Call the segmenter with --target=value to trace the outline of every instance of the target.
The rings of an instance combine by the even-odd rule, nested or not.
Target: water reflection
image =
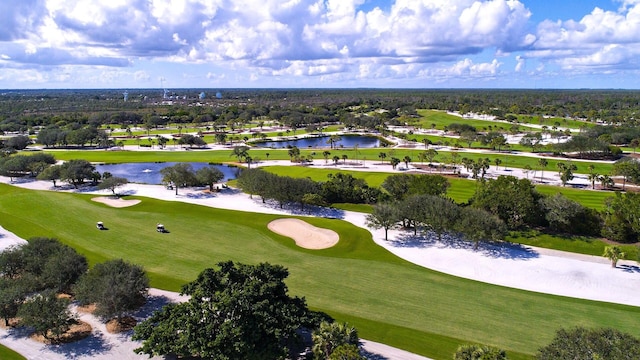
[[[312,137],[283,141],[269,141],[255,144],[257,147],[280,148],[286,148],[295,146],[301,149],[306,148],[326,148],[330,147],[329,140],[330,136],[323,136],[321,137]],[[379,138],[372,136],[348,135],[340,136],[340,140],[335,142],[333,145],[334,148],[352,148],[357,145],[360,148],[372,148],[381,147],[381,142]]]
[[[177,162],[154,162],[152,163],[132,163],[110,164],[96,165],[96,170],[101,173],[108,172],[114,176],[126,178],[129,182],[151,184],[162,184],[162,176],[159,171],[166,167],[172,166],[177,164]],[[212,165],[202,162],[189,162],[194,171],[204,167],[211,166],[218,168],[224,175],[223,181],[231,180],[236,178],[239,170],[238,168],[225,165]]]

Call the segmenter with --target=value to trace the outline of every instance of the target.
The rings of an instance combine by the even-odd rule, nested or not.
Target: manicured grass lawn
[[[340,234],[341,242],[332,249],[315,251],[298,248],[290,239],[271,233],[266,227],[267,222],[282,216],[227,211],[176,202],[167,202],[144,198],[140,205],[119,209],[92,202],[89,195],[31,191],[0,184],[0,224],[21,237],[44,236],[56,237],[88,256],[92,264],[112,258],[122,258],[144,266],[152,279],[152,286],[173,290],[190,281],[203,269],[228,259],[248,263],[269,262],[286,266],[291,274],[287,281],[292,294],[305,296],[310,306],[329,313],[341,320],[349,320],[358,328],[362,336],[438,359],[449,359],[459,343],[477,342],[497,345],[510,351],[510,358],[529,358],[539,347],[548,343],[558,328],[581,325],[590,327],[609,326],[640,336],[640,325],[637,321],[640,308],[559,297],[505,288],[453,277],[416,266],[397,258],[373,243],[369,233],[341,220],[315,218],[306,220],[316,226],[334,229]],[[164,223],[170,233],[161,235],[154,230],[157,222]],[[109,231],[96,231],[95,221],[104,221]]]
[[[554,126],[558,126],[562,128],[569,128],[573,131],[579,131],[581,127],[586,128],[595,127],[597,124],[590,122],[585,121],[562,118],[555,117],[547,118],[541,118],[542,121],[539,121],[540,118],[529,115],[518,115],[518,120],[523,123],[527,124],[529,123],[537,125],[546,126],[550,129]]]
[[[10,349],[2,345],[0,345],[0,359],[5,360],[26,360],[26,358]]]
[[[168,145],[169,150],[157,151],[115,151],[93,150],[46,150],[60,160],[83,159],[93,162],[113,163],[130,162],[181,161],[212,162],[218,163],[236,161],[235,157],[231,156],[232,150],[204,150],[194,149],[190,151],[172,151],[174,145]],[[330,149],[329,164],[334,155],[340,157],[347,155],[348,161],[354,160],[379,163],[381,158],[379,156],[381,152],[386,154],[385,163],[389,164],[389,160],[393,157],[401,159],[408,155],[414,164],[421,164],[419,154],[425,151],[424,148],[411,149],[395,148],[368,148],[359,150],[349,149]],[[528,165],[536,171],[536,176],[540,176],[539,158],[510,154],[505,152],[488,154],[470,153],[458,151],[459,159],[466,157],[473,160],[489,158],[492,164],[497,157],[502,161],[500,168],[507,167],[523,168]],[[288,149],[266,149],[254,147],[249,150],[249,154],[255,159],[264,160],[289,160]],[[573,162],[578,168],[577,173],[588,173],[589,164],[594,166],[594,171],[600,174],[607,174],[611,172],[612,165],[605,163],[575,161]],[[305,157],[309,155],[320,162],[325,161],[322,154],[325,149],[301,149],[301,155]],[[434,158],[434,162],[450,163],[452,151],[438,151],[438,155]],[[556,171],[558,162],[571,162],[567,160],[561,160],[547,159],[548,164],[544,171]]]
[[[447,114],[445,111],[429,110],[422,109],[417,111],[420,116],[419,123],[422,128],[428,129],[432,129],[432,124],[436,124],[436,129],[441,130],[453,123],[466,124],[474,127],[479,131],[488,131],[490,126],[496,130],[508,131],[513,125],[517,125],[521,131],[532,132],[537,132],[541,131],[540,129],[526,126],[526,124],[513,124],[505,122],[464,118],[458,116]]]
[[[601,240],[594,238],[579,236],[570,237],[550,234],[544,234],[534,230],[523,232],[515,232],[507,238],[507,241],[540,247],[590,255],[602,256],[604,251],[605,246],[610,245]],[[637,260],[639,248],[635,245],[619,245],[625,254],[625,259],[633,260]]]

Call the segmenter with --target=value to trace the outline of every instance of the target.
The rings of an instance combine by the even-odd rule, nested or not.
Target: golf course
[[[335,230],[341,239],[336,246],[321,250],[310,250],[299,247],[289,238],[275,234],[266,227],[270,222],[284,216],[223,210],[174,201],[164,201],[143,197],[126,197],[142,201],[135,206],[116,208],[90,200],[95,195],[31,190],[0,184],[0,215],[3,227],[26,239],[36,236],[54,237],[78,250],[93,264],[109,259],[120,258],[144,266],[154,287],[175,291],[183,284],[194,279],[201,270],[226,260],[248,263],[268,262],[285,266],[291,272],[287,281],[291,294],[304,296],[312,309],[324,311],[341,321],[347,321],[357,327],[361,337],[393,346],[436,359],[448,359],[461,343],[487,343],[506,349],[511,359],[531,359],[539,347],[549,343],[558,328],[575,326],[596,327],[612,327],[639,336],[640,330],[637,320],[640,310],[636,307],[568,298],[512,289],[459,278],[429,270],[402,260],[375,244],[369,232],[340,219],[304,218],[312,226]],[[95,231],[95,221],[103,221],[110,231]],[[155,223],[163,223],[170,232],[162,234],[155,231]]]

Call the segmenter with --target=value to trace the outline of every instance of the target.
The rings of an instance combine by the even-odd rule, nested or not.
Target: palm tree
[[[404,157],[403,160],[405,162],[405,166],[407,170],[408,168],[408,166],[411,161],[411,159],[408,155]]]
[[[349,345],[353,345],[357,346],[359,341],[357,331],[354,327],[350,326],[346,323],[331,323],[324,321],[320,324],[319,328],[312,333],[312,339],[313,345],[312,349],[315,359],[329,359],[334,350],[340,346]]]
[[[349,157],[345,154],[342,155],[343,162],[346,166],[346,159]]]
[[[331,135],[327,141],[328,144],[330,144],[330,148],[333,149],[336,142],[339,142],[341,139],[342,138],[338,135]]]
[[[334,163],[334,165],[337,165],[339,160],[340,160],[340,157],[336,155],[332,157],[332,159]]]
[[[395,170],[396,166],[400,163],[400,159],[396,158],[397,157],[392,157],[390,161],[391,164],[393,169]]]
[[[424,138],[420,141],[424,144],[426,150],[427,148],[428,150],[428,146],[432,143],[428,138]]]
[[[300,154],[300,149],[295,146],[288,150],[288,154],[290,157],[290,161],[293,162],[295,161],[293,160],[298,158]]]
[[[603,189],[607,189],[614,185],[614,182],[612,178],[608,175],[601,175],[598,179],[601,183],[601,185]]]
[[[324,151],[323,154],[325,160],[325,164],[328,163],[328,159],[331,153],[328,151]]]
[[[498,158],[496,158],[495,160],[494,158],[495,167],[496,165],[496,170],[498,170],[498,166],[502,163],[502,160]]]
[[[619,259],[624,258],[625,254],[620,247],[616,246],[606,246],[604,250],[603,256],[607,257],[611,262],[612,267],[616,267]]]
[[[600,175],[598,173],[594,172],[590,172],[588,175],[588,179],[591,183],[592,185],[592,189],[595,189],[595,182],[599,179]]]
[[[538,165],[540,165],[541,169],[541,175],[540,180],[542,183],[543,178],[544,170],[548,165],[548,161],[546,159],[542,158],[541,157],[538,161]]]
[[[384,162],[384,160],[387,156],[388,155],[384,152],[380,152],[378,156],[381,160],[383,164]]]

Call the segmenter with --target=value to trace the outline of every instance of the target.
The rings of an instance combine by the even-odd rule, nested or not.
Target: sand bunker
[[[103,197],[97,197],[90,199],[93,201],[99,202],[107,205],[112,207],[116,207],[119,208],[132,206],[138,204],[142,200],[127,200],[120,198],[118,198],[102,196]]]
[[[339,236],[335,231],[316,227],[304,221],[297,219],[280,219],[272,221],[268,224],[268,228],[272,231],[278,234],[292,238],[298,246],[308,249],[325,249],[334,246],[339,240]]]

